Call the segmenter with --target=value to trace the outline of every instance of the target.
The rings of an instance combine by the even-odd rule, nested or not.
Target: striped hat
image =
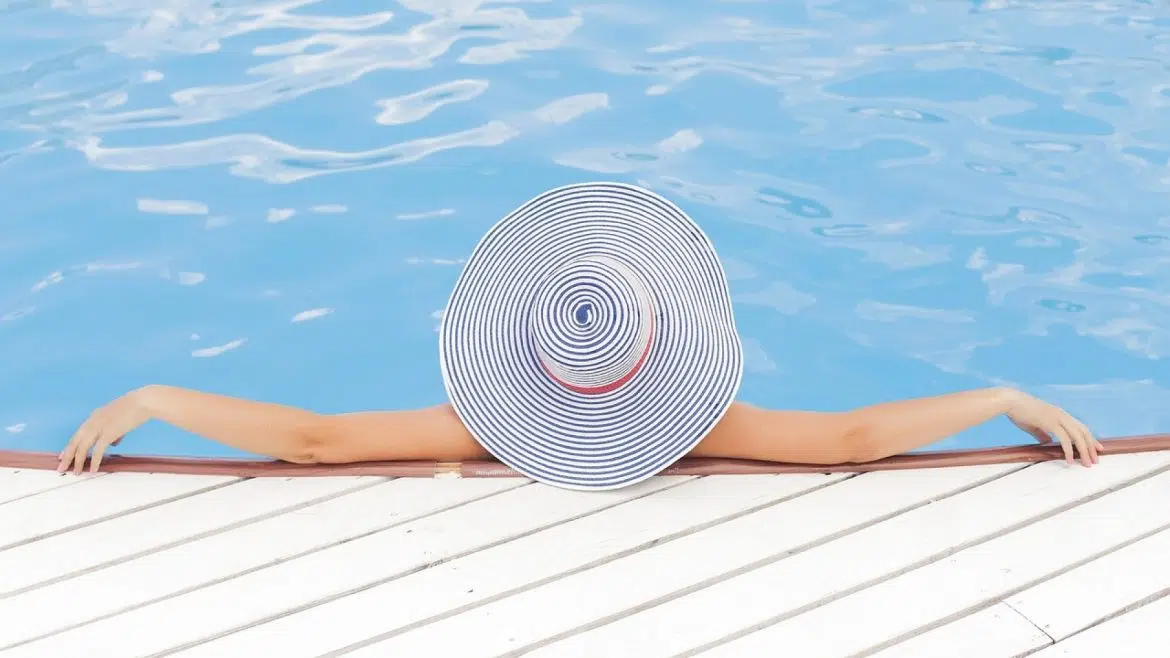
[[[440,332],[440,359],[446,389],[453,407],[474,438],[498,460],[533,480],[569,489],[617,489],[654,476],[694,448],[725,414],[738,391],[743,369],[742,349],[736,330],[726,277],[709,238],[679,207],[649,190],[620,183],[587,183],[556,188],[531,199],[492,227],[472,252],[450,298]]]

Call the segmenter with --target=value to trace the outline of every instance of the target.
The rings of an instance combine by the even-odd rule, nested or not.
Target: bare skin
[[[151,385],[133,391],[96,410],[78,430],[60,454],[58,472],[82,473],[88,460],[90,472],[97,472],[109,447],[150,420],[159,420],[228,446],[292,463],[336,464],[369,461],[410,460],[458,461],[490,458],[487,452],[475,441],[448,404],[408,411],[378,411],[328,415],[286,406],[161,385]],[[1061,408],[1014,389],[997,387],[878,404],[841,412],[770,410],[736,402],[716,427],[689,454],[693,456],[722,457],[821,465],[869,462],[916,449],[1003,415],[1041,443],[1059,442],[1069,465],[1077,457],[1085,467],[1095,464],[1104,448],[1085,425]]]

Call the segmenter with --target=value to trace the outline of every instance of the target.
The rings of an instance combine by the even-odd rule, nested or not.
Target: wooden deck
[[[1170,636],[1170,452],[1108,456],[1093,470],[1054,464],[984,466],[867,474],[665,477],[616,493],[569,492],[513,479],[260,478],[116,474],[77,478],[38,471],[0,471],[0,657],[130,657],[506,656],[609,658],[666,656],[952,658],[1070,657],[1165,658]]]

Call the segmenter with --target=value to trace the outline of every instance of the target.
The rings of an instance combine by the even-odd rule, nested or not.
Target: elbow
[[[326,463],[322,458],[322,452],[317,444],[306,437],[304,441],[298,441],[297,445],[292,446],[282,454],[277,456],[280,460],[291,463],[304,465],[319,464]]]
[[[313,414],[297,426],[293,433],[292,440],[283,453],[276,456],[283,461],[296,464],[322,464],[331,463],[332,446],[336,445],[334,438],[336,433],[333,424],[329,422],[329,417]]]
[[[862,419],[848,417],[839,438],[839,454],[841,463],[866,463],[876,461],[888,456],[874,427]]]

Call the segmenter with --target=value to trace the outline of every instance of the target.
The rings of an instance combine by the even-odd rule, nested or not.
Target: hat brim
[[[736,329],[726,276],[710,239],[679,207],[649,190],[619,182],[568,185],[540,194],[501,220],[486,233],[469,258],[450,297],[440,329],[440,360],[445,387],[453,408],[476,441],[500,461],[535,481],[570,489],[614,489],[634,484],[657,474],[693,449],[723,417],[738,392],[743,370],[743,351]],[[530,308],[544,278],[570,262],[593,254],[618,258],[639,275],[656,299],[655,329],[646,363],[625,386],[603,394],[574,393],[553,381],[543,369],[532,342]]]

